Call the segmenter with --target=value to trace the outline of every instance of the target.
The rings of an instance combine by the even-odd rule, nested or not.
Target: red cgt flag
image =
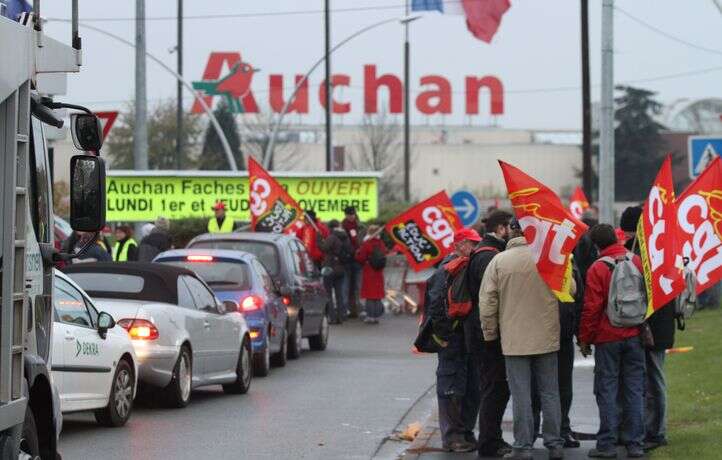
[[[467,27],[470,32],[477,38],[489,44],[499,28],[503,15],[511,6],[509,0],[462,0],[462,6],[466,17]]]
[[[414,270],[418,271],[431,266],[440,261],[453,250],[453,241],[455,231],[463,226],[446,192],[442,191],[419,203],[388,222],[385,228],[394,241],[396,245],[404,254]]]
[[[700,293],[717,283],[722,277],[722,161],[717,156],[702,173],[681,195],[676,202],[678,253],[689,260],[689,266],[695,273],[697,277],[697,292]]]
[[[587,225],[577,219],[565,208],[557,195],[546,186],[510,164],[499,161],[513,208],[534,257],[540,276],[559,299],[566,302],[574,300],[570,293],[571,273],[571,254],[578,241],[587,229]]]
[[[647,318],[657,310],[671,301],[684,290],[685,285],[680,268],[675,266],[677,243],[676,244],[675,218],[676,208],[674,200],[674,188],[671,163],[671,158],[669,155],[663,163],[643,207],[643,211],[637,227],[637,240],[639,244],[648,299]]]
[[[252,231],[279,233],[283,233],[290,230],[292,226],[303,218],[303,211],[298,204],[285,190],[254,158],[249,156],[248,162],[249,178],[250,206]]]
[[[572,215],[577,219],[581,219],[584,212],[590,206],[587,198],[583,190],[580,186],[577,186],[571,195],[569,209]]]

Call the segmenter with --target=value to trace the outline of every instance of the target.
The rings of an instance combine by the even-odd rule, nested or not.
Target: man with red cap
[[[479,358],[470,352],[465,336],[466,325],[471,309],[471,303],[465,284],[466,273],[469,257],[481,238],[475,230],[465,228],[457,231],[454,237],[454,254],[447,257],[434,275],[429,286],[427,310],[432,323],[433,339],[441,347],[438,353],[437,386],[438,413],[443,446],[446,450],[454,452],[469,452],[476,449],[476,440],[473,433],[479,409]]]
[[[226,208],[224,203],[218,200],[212,208],[214,211],[215,217],[211,218],[208,223],[207,229],[209,233],[231,233],[234,229],[234,219],[225,215],[225,210]]]

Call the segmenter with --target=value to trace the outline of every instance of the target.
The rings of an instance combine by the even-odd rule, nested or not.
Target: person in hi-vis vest
[[[116,262],[137,261],[138,244],[132,237],[132,230],[130,226],[122,225],[115,229],[115,237],[116,241],[112,249],[112,260]]]
[[[209,233],[231,233],[234,229],[234,219],[225,215],[225,205],[222,201],[217,201],[213,208],[216,217],[211,218],[208,223],[207,229]]]

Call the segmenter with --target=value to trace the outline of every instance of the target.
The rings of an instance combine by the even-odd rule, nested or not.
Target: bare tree
[[[241,143],[241,148],[245,156],[251,155],[260,161],[262,160],[270,139],[276,119],[276,115],[267,111],[252,114],[248,113],[239,116]],[[290,130],[288,123],[282,123],[275,143],[273,160],[271,165],[272,169],[293,170],[300,164],[301,160],[298,156],[294,154],[299,142],[299,133]]]
[[[381,200],[398,201],[402,200],[403,182],[403,170],[400,140],[400,127],[396,120],[385,112],[372,115],[365,115],[360,128],[358,150],[358,154],[349,156],[348,160],[351,167],[356,170],[367,170],[382,172],[383,175],[379,182],[379,196]]]

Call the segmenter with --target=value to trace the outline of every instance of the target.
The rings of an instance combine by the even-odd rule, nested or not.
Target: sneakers
[[[503,459],[518,460],[533,460],[533,454],[530,450],[526,450],[512,449],[512,451],[504,455]]]
[[[588,457],[593,458],[610,458],[615,459],[617,458],[617,454],[616,450],[613,450],[605,451],[594,448],[595,449],[591,449],[588,453]]]
[[[502,458],[506,455],[512,452],[512,446],[505,442],[501,442],[491,446],[486,446],[479,450],[479,457],[485,457]]]
[[[448,450],[451,452],[458,453],[462,453],[474,451],[476,448],[476,444],[466,441],[455,441],[448,445],[447,451]]]
[[[564,452],[562,448],[559,447],[555,448],[549,449],[549,459],[552,460],[562,460],[564,457]]]
[[[647,451],[653,450],[659,447],[665,446],[669,443],[666,439],[662,439],[658,441],[652,440],[654,441],[646,441],[643,448],[646,452]]]
[[[627,457],[630,458],[641,458],[645,456],[644,450],[640,447],[628,447],[627,450]]]
[[[562,438],[564,440],[564,444],[563,447],[566,448],[579,448],[580,446],[580,441],[576,439],[572,433],[568,433],[570,434],[563,435]]]

